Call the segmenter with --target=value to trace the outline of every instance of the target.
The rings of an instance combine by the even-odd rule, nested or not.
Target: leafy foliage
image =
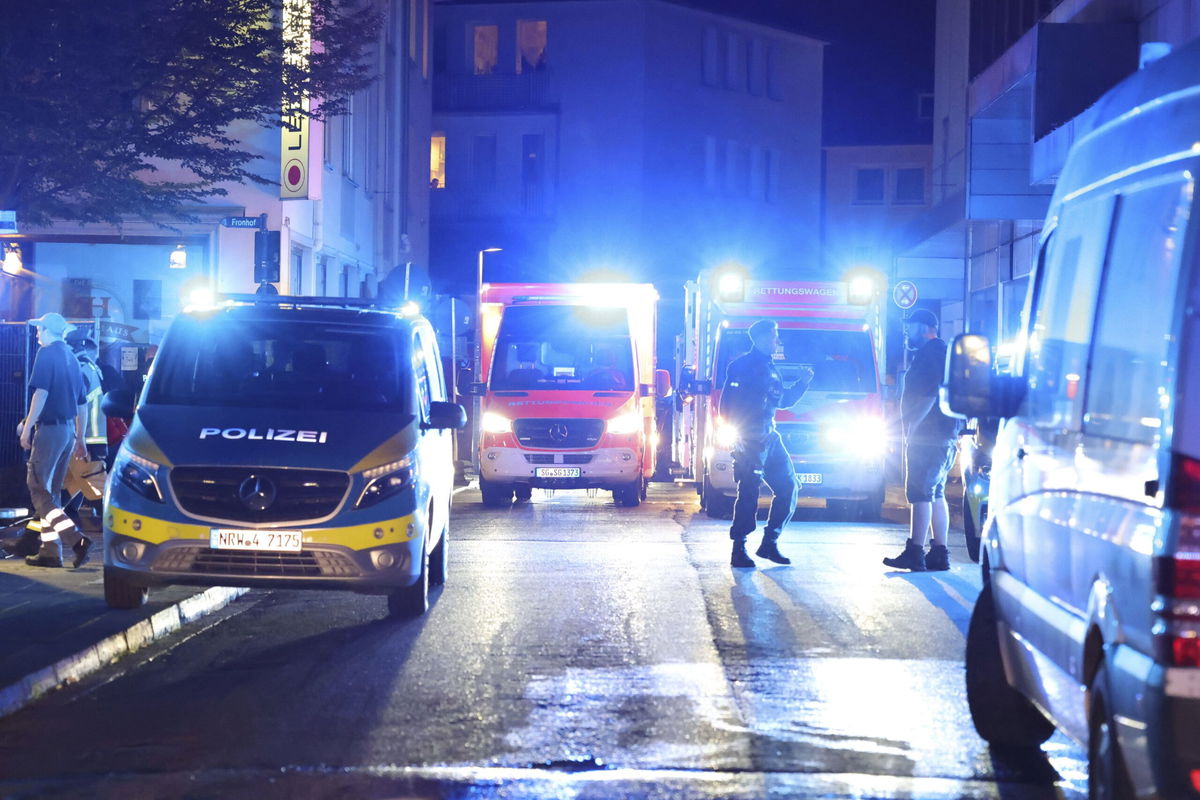
[[[0,208],[16,209],[22,222],[43,225],[54,219],[113,222],[130,217],[157,220],[180,216],[183,207],[227,193],[221,183],[274,183],[272,170],[254,149],[265,128],[278,128],[283,106],[299,107],[302,96],[320,98],[309,115],[323,119],[345,110],[349,95],[373,81],[367,57],[374,45],[382,15],[366,0],[177,0],[40,0],[6,4],[0,35]],[[295,37],[283,35],[284,3],[308,12],[314,52],[303,52]]]

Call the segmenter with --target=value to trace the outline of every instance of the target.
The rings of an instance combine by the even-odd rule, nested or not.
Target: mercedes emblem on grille
[[[551,426],[549,430],[549,436],[552,441],[559,443],[565,442],[569,436],[569,428],[564,424],[558,423]]]
[[[277,495],[277,491],[273,482],[266,478],[252,473],[239,484],[237,492],[239,500],[250,510],[260,512],[265,510],[273,504]]]

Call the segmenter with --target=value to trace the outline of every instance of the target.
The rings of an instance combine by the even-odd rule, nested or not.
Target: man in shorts
[[[938,335],[939,320],[930,310],[917,309],[906,320],[906,337],[910,348],[916,351],[905,375],[901,397],[901,414],[905,440],[905,489],[910,508],[910,536],[901,555],[882,560],[889,567],[913,571],[948,570],[950,566],[947,545],[949,510],[944,494],[945,482],[955,459],[959,421],[943,414],[938,406],[938,388],[943,379],[947,345]],[[927,553],[924,548],[931,534],[932,542]]]

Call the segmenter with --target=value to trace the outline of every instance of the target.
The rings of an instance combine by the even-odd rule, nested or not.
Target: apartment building
[[[958,283],[959,289],[940,296],[944,316],[1001,343],[1013,337],[1037,251],[1037,240],[1056,178],[1074,139],[1088,129],[1092,105],[1106,91],[1137,69],[1143,61],[1200,35],[1200,6],[1189,0],[939,0],[937,15],[931,210],[906,229],[906,243],[897,261],[897,273],[918,283],[935,278]]]
[[[543,280],[615,275],[657,283],[665,296],[680,294],[683,280],[716,263],[735,261],[760,274],[803,278],[820,272],[820,153],[823,44],[804,36],[661,0],[534,1],[493,3],[447,2],[435,4],[435,91],[430,176],[432,231],[431,260],[435,285],[446,291],[473,293],[480,250],[502,248],[486,257],[484,280]]]

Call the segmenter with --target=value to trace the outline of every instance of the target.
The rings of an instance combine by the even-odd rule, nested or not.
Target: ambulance
[[[484,506],[499,507],[530,498],[533,489],[610,489],[618,506],[635,507],[645,498],[647,482],[654,471],[657,440],[655,413],[656,398],[671,394],[670,372],[655,369],[655,352],[657,292],[651,284],[565,283],[561,284],[486,284],[482,287],[479,332],[480,380],[472,385],[471,393],[480,397],[478,448],[479,481]]]
[[[776,424],[794,464],[803,496],[821,498],[838,515],[869,519],[877,517],[884,499],[887,439],[878,366],[881,360],[880,311],[874,286],[868,278],[833,282],[752,280],[742,269],[707,270],[685,285],[685,328],[677,347],[680,392],[676,397],[672,452],[679,478],[694,481],[707,514],[717,518],[730,518],[736,493],[731,452],[739,432],[719,414],[721,390],[729,363],[751,348],[747,330],[758,319],[776,320],[782,345],[773,358],[785,382],[793,382],[802,367],[810,367],[815,375],[807,392],[794,408],[777,412]]]

